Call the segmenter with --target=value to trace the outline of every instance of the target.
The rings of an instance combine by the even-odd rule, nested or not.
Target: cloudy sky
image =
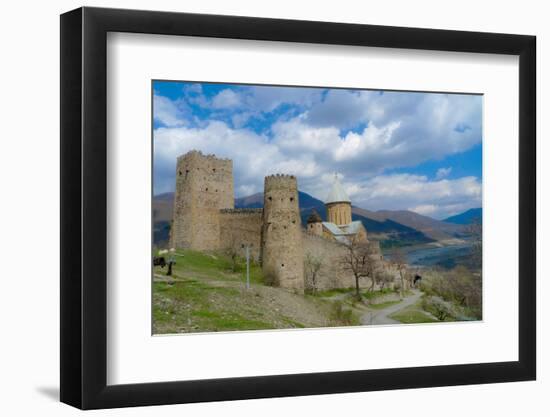
[[[440,219],[481,205],[482,145],[482,96],[470,95],[259,86],[155,81],[153,86],[154,152],[154,194],[174,191],[176,157],[193,149],[233,160],[236,196],[240,197],[263,191],[263,177],[277,172],[297,175],[299,189],[325,201],[336,171],[354,205],[371,210],[388,209],[406,209]]]

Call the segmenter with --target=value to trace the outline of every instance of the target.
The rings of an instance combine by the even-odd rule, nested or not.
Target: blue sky
[[[153,85],[154,162],[154,194],[173,191],[175,186],[175,164],[177,156],[194,149],[233,160],[236,197],[262,192],[264,175],[278,173],[297,175],[300,189],[323,201],[337,172],[354,205],[368,209],[410,210],[436,218],[443,218],[481,205],[482,147],[482,96],[475,95],[263,86],[155,81]]]

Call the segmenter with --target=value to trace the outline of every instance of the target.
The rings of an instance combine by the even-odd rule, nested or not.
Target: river
[[[404,247],[400,248],[407,258],[408,265],[421,266],[437,266],[448,269],[452,268],[468,259],[471,253],[471,243],[462,243],[458,244],[445,246],[423,245]],[[383,250],[384,257],[391,260],[391,249]]]

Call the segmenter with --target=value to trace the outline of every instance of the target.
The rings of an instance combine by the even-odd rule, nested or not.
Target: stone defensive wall
[[[316,286],[318,290],[338,288],[349,288],[355,286],[355,281],[352,273],[343,269],[341,262],[341,258],[347,253],[347,249],[343,244],[333,241],[328,240],[324,238],[307,232],[303,232],[304,262],[307,264],[308,255],[314,258],[321,259],[322,263],[321,267],[317,274],[316,281]],[[306,289],[310,284],[310,279],[308,269],[306,264],[305,273]],[[368,279],[362,279],[359,284],[363,287],[367,287],[370,283]]]
[[[246,244],[251,245],[250,254],[255,261],[259,263],[261,248],[261,237],[263,221],[263,209],[259,208],[255,209],[223,209],[219,211],[220,233],[220,246],[223,248],[233,248],[243,257],[245,252],[241,245]]]
[[[341,243],[335,241],[331,241],[319,236],[303,231],[304,263],[307,264],[308,255],[322,260],[322,265],[317,274],[316,281],[316,285],[319,290],[338,288],[348,288],[355,287],[355,280],[353,274],[349,271],[345,270],[342,264],[342,259],[347,253],[347,248]],[[398,274],[387,262],[380,260],[379,268]],[[367,278],[361,278],[359,282],[361,288],[369,288],[372,282]],[[310,283],[310,279],[307,266],[306,264],[305,271],[305,276],[306,288]]]

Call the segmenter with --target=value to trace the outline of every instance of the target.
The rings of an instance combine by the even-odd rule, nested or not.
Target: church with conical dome
[[[357,242],[367,242],[367,232],[361,221],[353,221],[351,201],[339,180],[338,176],[335,175],[334,182],[325,202],[327,221],[323,221],[320,215],[314,210],[307,220],[307,229],[309,233],[346,244],[352,241]]]

